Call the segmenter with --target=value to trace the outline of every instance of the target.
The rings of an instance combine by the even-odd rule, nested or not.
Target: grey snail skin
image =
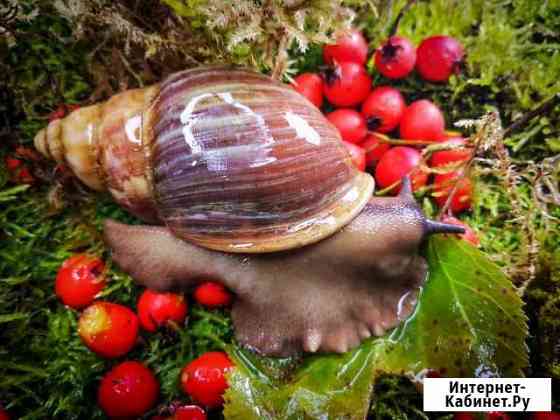
[[[116,263],[142,285],[158,290],[188,290],[207,279],[217,279],[237,295],[231,313],[237,341],[264,355],[283,356],[304,352],[345,352],[372,335],[380,336],[407,318],[413,312],[420,287],[427,277],[427,264],[417,251],[428,233],[461,233],[463,228],[427,220],[411,195],[409,179],[404,179],[400,195],[393,197],[373,197],[374,182],[371,176],[355,169],[337,131],[310,102],[289,87],[253,71],[224,67],[202,67],[173,74],[155,86],[122,92],[105,102],[76,110],[64,119],[53,121],[36,135],[35,146],[42,154],[68,166],[77,177],[94,190],[109,190],[116,202],[150,225],[132,227],[108,219],[105,225],[105,238]]]

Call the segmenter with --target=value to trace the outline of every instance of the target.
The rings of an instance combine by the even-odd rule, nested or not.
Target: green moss
[[[205,0],[164,0],[170,7],[158,21],[152,14],[158,1],[141,0],[134,12],[119,4],[123,19],[149,35],[150,22],[176,21],[167,17],[173,11],[184,19],[172,27],[182,45],[184,55],[158,55],[152,51],[166,44],[134,43],[125,49],[128,39],[121,20],[95,22],[97,26],[88,26],[88,20],[79,20],[86,30],[82,40],[75,37],[77,22],[59,15],[49,2],[22,0],[12,39],[0,37],[0,136],[0,294],[0,403],[23,419],[64,418],[103,418],[94,399],[98,377],[115,363],[101,360],[84,348],[76,334],[77,312],[63,308],[53,294],[54,279],[60,263],[74,252],[94,252],[110,260],[100,236],[102,221],[108,217],[136,223],[104,195],[85,195],[70,186],[65,189],[63,210],[55,213],[50,206],[47,186],[52,168],[39,165],[33,169],[45,182],[31,188],[10,185],[3,158],[17,144],[30,143],[37,130],[46,124],[47,115],[62,103],[84,103],[99,86],[100,79],[125,75],[135,83],[151,80],[164,70],[192,65],[186,55],[202,61],[217,60],[255,66],[270,72],[276,63],[273,59],[287,49],[289,62],[285,73],[317,70],[321,62],[321,46],[313,42],[344,24],[344,19],[333,19],[342,6],[337,2],[319,1],[305,2],[311,10],[302,25],[274,9],[273,18],[246,32],[251,16],[225,8],[223,16],[213,12]],[[468,51],[467,74],[453,78],[448,85],[428,84],[415,77],[394,83],[371,71],[377,84],[390,83],[402,89],[409,101],[422,97],[431,98],[443,106],[448,121],[480,117],[488,108],[498,107],[505,125],[560,90],[560,4],[556,1],[539,2],[530,0],[418,1],[403,19],[399,32],[418,42],[427,35],[442,33],[459,37]],[[505,140],[513,159],[523,170],[514,191],[523,213],[521,219],[512,212],[512,190],[503,187],[503,173],[477,175],[476,207],[465,219],[480,232],[484,250],[522,281],[529,247],[526,227],[534,234],[539,251],[535,264],[536,278],[525,296],[531,331],[531,375],[560,378],[560,356],[554,340],[560,336],[560,231],[556,220],[543,216],[534,195],[534,171],[527,161],[539,162],[560,152],[560,106],[548,115],[534,120]],[[191,304],[189,327],[176,333],[164,332],[145,337],[129,357],[144,360],[154,369],[162,385],[162,404],[183,397],[177,385],[178,373],[184,364],[205,350],[222,348],[233,337],[227,312],[210,312]],[[420,418],[421,401],[415,386],[401,377],[387,377],[377,384],[372,412],[374,418]],[[398,0],[389,11],[383,2],[344,1],[358,12],[357,23],[368,34],[373,50],[384,37],[405,0]],[[133,306],[140,291],[128,276],[111,266],[109,285],[102,298]],[[119,51],[130,64],[134,77],[127,71],[112,72],[111,51]],[[311,43],[303,54],[296,28],[301,29]],[[285,47],[278,44],[286,23],[292,40]],[[436,210],[427,194],[421,198],[429,214]],[[224,27],[209,27],[217,18],[228,18]],[[549,205],[550,216],[560,218],[560,210]],[[318,28],[321,16],[327,16],[324,27]],[[100,45],[99,33],[108,34]],[[89,5],[109,2],[82,2]]]
[[[377,381],[373,392],[374,396],[371,407],[370,414],[368,418],[378,420],[386,420],[390,419],[399,420],[436,418],[421,411],[422,403],[422,395],[418,388],[408,379],[402,376],[390,375],[382,377]]]
[[[556,381],[560,381],[560,350],[559,346],[560,328],[560,259],[557,251],[557,256],[551,255],[545,257],[551,260],[541,266],[546,268],[539,273],[538,279],[527,292],[527,300],[530,322],[535,333],[531,339],[531,347],[535,350],[532,354],[531,366],[533,375],[551,375]]]
[[[14,32],[26,35],[16,37],[16,41],[8,50],[0,65],[0,69],[6,77],[6,85],[18,88],[12,88],[16,109],[25,114],[18,127],[21,133],[19,140],[28,142],[44,124],[45,116],[59,105],[77,103],[85,99],[90,91],[90,85],[88,81],[87,58],[86,54],[92,47],[85,42],[77,41],[73,38],[70,23],[64,19],[43,9],[39,9],[36,2],[28,0],[20,3],[20,13],[25,14],[28,18],[16,20]]]

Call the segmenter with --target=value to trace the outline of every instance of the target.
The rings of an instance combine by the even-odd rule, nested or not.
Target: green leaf
[[[343,355],[309,356],[295,366],[289,359],[265,359],[238,347],[229,348],[238,368],[230,374],[230,387],[226,395],[225,417],[229,419],[288,419],[333,418],[362,419],[366,416],[375,379],[381,374],[388,373],[397,374],[408,373],[416,375],[432,368],[450,377],[520,376],[528,361],[525,340],[527,329],[521,301],[510,282],[496,265],[478,250],[461,240],[441,236],[430,238],[425,249],[430,269],[429,279],[421,292],[415,314],[385,337],[368,340],[358,348]]]

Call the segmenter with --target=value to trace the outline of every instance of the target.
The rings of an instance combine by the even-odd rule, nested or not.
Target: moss
[[[528,290],[526,297],[530,322],[532,329],[535,333],[532,337],[530,343],[532,349],[531,372],[533,376],[545,375],[552,376],[556,381],[560,381],[560,295],[560,258],[549,255],[550,260],[541,265],[546,268],[539,273],[537,279]]]
[[[9,34],[0,37],[0,216],[0,401],[15,415],[25,419],[56,418],[103,418],[95,402],[96,380],[114,363],[101,360],[83,348],[76,334],[77,313],[62,307],[53,295],[54,277],[61,262],[72,253],[88,251],[109,257],[100,239],[101,222],[108,217],[135,222],[104,195],[90,195],[70,184],[61,189],[63,210],[54,210],[49,203],[52,168],[38,163],[32,169],[40,182],[30,187],[11,185],[3,159],[17,144],[30,143],[36,131],[46,124],[47,115],[62,103],[88,103],[108,96],[117,90],[152,82],[171,70],[214,61],[240,63],[282,75],[317,70],[321,62],[321,46],[313,41],[325,40],[337,27],[346,25],[347,6],[357,14],[356,24],[367,32],[373,50],[384,37],[405,0],[391,2],[325,1],[300,2],[306,6],[304,19],[287,16],[279,2],[238,2],[256,16],[226,6],[220,14],[204,0],[146,0],[114,3],[105,0],[48,2],[20,0],[17,19],[9,23]],[[453,78],[448,85],[428,84],[414,77],[396,83],[380,77],[369,64],[376,84],[390,83],[404,90],[408,100],[429,96],[444,107],[448,121],[480,117],[488,108],[499,108],[505,125],[560,90],[560,38],[560,5],[556,2],[537,2],[530,0],[482,1],[418,1],[403,18],[399,31],[417,42],[427,35],[443,32],[460,38],[468,50],[467,74]],[[535,188],[543,174],[552,173],[543,162],[560,152],[560,106],[547,115],[533,120],[505,140],[519,180],[511,189],[504,183],[505,175],[491,150],[483,156],[491,163],[476,166],[476,207],[465,219],[481,233],[483,248],[521,284],[535,272],[525,297],[531,330],[531,376],[560,377],[560,356],[557,342],[560,335],[560,230],[557,223],[560,209],[536,198]],[[207,349],[218,349],[231,340],[232,332],[228,312],[210,312],[193,305],[187,330],[146,336],[129,357],[145,360],[155,370],[162,385],[162,405],[183,397],[177,386],[178,371],[189,360]],[[388,377],[377,383],[372,418],[420,418],[421,399],[414,385],[402,377]],[[103,297],[134,306],[139,291],[128,276],[111,266],[111,282]],[[428,195],[421,197],[428,212],[436,211]]]
[[[424,413],[421,408],[422,406],[422,394],[418,386],[403,376],[387,375],[380,378],[376,383],[373,393],[374,395],[368,419],[373,420],[387,420],[430,419],[451,420],[453,415],[441,413]]]

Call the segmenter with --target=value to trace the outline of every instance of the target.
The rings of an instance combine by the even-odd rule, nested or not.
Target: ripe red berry
[[[5,158],[4,162],[9,174],[9,178],[11,182],[19,184],[34,184],[35,179],[29,170],[27,166],[22,160],[9,156]]]
[[[416,68],[421,77],[426,80],[433,82],[447,82],[451,74],[460,72],[464,56],[464,51],[463,47],[458,40],[448,36],[443,36],[434,36],[424,39],[419,46],[417,52]]]
[[[313,73],[303,73],[294,78],[293,88],[298,92],[304,96],[317,107],[320,108],[323,102],[323,81],[321,77],[317,74]]]
[[[135,344],[138,336],[138,319],[135,313],[128,308],[122,305],[101,301],[99,301],[86,308],[80,317],[78,325],[78,332],[82,340],[87,347],[98,355],[108,358],[112,358],[119,357],[129,352]]]
[[[477,420],[474,414],[473,414],[469,412],[462,412],[458,413],[455,413],[453,419],[454,420]]]
[[[456,214],[471,208],[473,189],[471,180],[468,178],[464,178],[459,181],[457,181],[458,175],[455,171],[449,173],[436,175],[434,179],[435,192],[433,194],[439,207],[443,207],[456,182],[459,182],[459,184],[451,200],[450,208],[452,212]]]
[[[337,35],[335,44],[325,45],[323,49],[323,58],[325,63],[328,64],[347,62],[353,62],[361,65],[365,64],[367,60],[368,46],[367,42],[359,30],[352,30],[350,31],[342,32]]]
[[[375,178],[379,186],[383,188],[387,188],[396,182],[401,181],[403,177],[410,174],[412,182],[412,189],[415,191],[426,184],[428,178],[428,174],[418,169],[421,159],[421,154],[415,148],[401,146],[397,146],[390,149],[382,156],[377,165],[375,172]],[[400,192],[400,185],[392,190],[394,192]]]
[[[152,416],[150,420],[206,420],[207,418],[206,412],[200,407],[196,405],[182,405],[184,406],[173,407],[169,410],[174,414],[170,415],[162,415]]]
[[[80,108],[80,105],[74,104],[60,104],[57,108],[57,109],[51,112],[48,116],[48,121],[51,122],[57,119],[60,119],[64,117],[68,114]]]
[[[172,418],[170,419],[174,420],[207,420],[206,412],[200,407],[195,405],[185,405],[177,408]]]
[[[327,114],[327,118],[338,130],[343,140],[352,143],[358,143],[365,139],[367,133],[366,120],[360,113],[352,109],[339,109]]]
[[[423,140],[444,141],[445,120],[443,113],[435,104],[428,100],[419,100],[410,104],[404,111],[400,124],[400,133],[402,138],[413,140]]]
[[[48,115],[48,121],[51,122],[57,119],[61,119],[62,118],[66,115],[66,111],[65,107],[62,103],[53,111]]]
[[[80,309],[90,305],[105,286],[105,266],[102,260],[96,257],[84,254],[79,254],[71,257],[64,261],[57,274],[55,285],[55,292],[58,297],[64,304],[76,309]]]
[[[8,171],[13,171],[20,167],[23,163],[20,159],[14,158],[9,156],[5,158],[5,163],[6,169],[10,170]]]
[[[370,131],[377,131],[383,133],[387,133],[395,129],[398,125],[406,108],[406,104],[404,98],[398,89],[387,86],[381,86],[376,88],[371,92],[362,105],[361,112],[366,119],[367,127]]]
[[[350,155],[352,162],[356,167],[359,171],[365,171],[366,165],[366,157],[365,150],[361,147],[355,144],[343,141],[343,143],[346,147]]]
[[[554,412],[534,412],[532,416],[532,420],[560,420],[560,413]]]
[[[364,141],[360,145],[364,150],[366,154],[366,166],[371,166],[380,160],[383,155],[390,149],[390,144],[379,142],[379,135],[373,133],[368,135]]]
[[[37,161],[41,160],[41,155],[35,150],[29,147],[23,146],[20,145],[15,148],[15,155],[29,161]]]
[[[370,92],[372,83],[371,79],[362,65],[350,62],[344,62],[336,65],[326,72],[323,93],[331,104],[341,107],[350,107],[355,106],[363,102]]]
[[[98,391],[98,402],[103,410],[109,417],[114,418],[132,417],[135,418],[141,416],[155,405],[159,392],[159,384],[152,371],[139,362],[133,361],[126,361],[116,366],[102,378]]]
[[[472,228],[466,223],[454,217],[450,216],[444,216],[441,222],[457,225],[462,227],[465,229],[465,233],[457,235],[462,239],[468,242],[477,247],[480,246],[480,239]]]
[[[225,375],[234,365],[224,352],[207,352],[184,367],[181,373],[181,382],[183,391],[189,395],[197,402],[209,408],[215,408],[223,405],[223,395],[228,386]]]
[[[227,306],[231,304],[232,299],[232,295],[221,283],[210,281],[206,281],[197,286],[194,292],[194,299],[200,304],[212,308]]]
[[[409,75],[413,69],[416,61],[416,51],[414,46],[407,38],[399,36],[392,36],[379,47],[375,54],[375,64],[378,71],[384,76],[391,79],[402,79]]]
[[[137,305],[139,318],[141,326],[147,331],[151,332],[155,332],[160,326],[164,326],[171,322],[178,324],[182,324],[187,314],[187,304],[183,296],[175,293],[160,293],[146,289],[140,297]]]
[[[0,408],[0,420],[10,420],[10,417],[8,413],[4,410]]]
[[[471,148],[464,147],[464,148],[445,150],[439,151],[432,154],[430,162],[432,167],[449,166],[452,164],[457,164],[460,162],[465,162],[469,160],[471,156],[472,152]],[[467,142],[466,139],[459,137],[453,137],[445,139],[446,142],[459,146],[466,146]]]
[[[428,369],[428,370],[425,375],[426,378],[441,378],[442,376],[439,371],[432,369]]]
[[[505,413],[501,412],[488,412],[487,414],[486,412],[485,419],[488,420],[509,420],[511,419],[509,415]]]

